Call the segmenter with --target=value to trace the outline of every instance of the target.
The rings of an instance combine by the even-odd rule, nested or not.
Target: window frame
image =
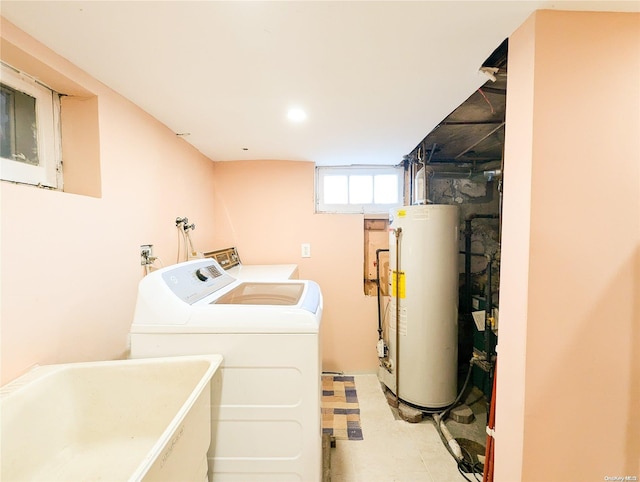
[[[60,95],[52,89],[26,74],[12,67],[4,62],[0,62],[0,78],[3,84],[15,90],[19,91],[36,99],[37,144],[39,165],[31,165],[11,159],[0,157],[1,180],[62,190],[61,136],[60,117]]]
[[[404,172],[401,166],[383,165],[360,165],[358,166],[316,166],[316,186],[315,205],[316,213],[377,214],[388,214],[389,210],[402,205],[403,204]],[[356,176],[369,175],[374,177],[377,175],[387,175],[392,174],[397,177],[398,201],[395,203],[363,203],[359,204],[341,203],[326,203],[324,200],[324,177],[334,175]],[[374,200],[375,198],[375,181],[374,183]]]

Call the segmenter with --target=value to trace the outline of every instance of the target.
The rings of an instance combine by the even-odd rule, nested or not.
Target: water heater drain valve
[[[383,339],[379,339],[377,345],[377,353],[379,358],[385,358],[387,355],[387,347]]]

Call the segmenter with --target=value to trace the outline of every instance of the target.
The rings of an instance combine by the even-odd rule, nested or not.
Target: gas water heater
[[[422,408],[440,408],[451,404],[456,399],[457,383],[458,309],[458,271],[459,248],[458,242],[459,210],[457,206],[447,205],[412,205],[394,209],[390,211],[389,252],[389,291],[391,298],[388,314],[387,344],[388,352],[386,362],[379,368],[379,378],[401,400]]]

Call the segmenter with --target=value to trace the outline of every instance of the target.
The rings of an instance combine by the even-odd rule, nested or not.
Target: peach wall
[[[640,476],[640,374],[638,358],[640,339],[640,116],[640,14],[539,11],[510,38],[505,175],[497,409],[496,478],[497,482],[562,480],[567,481],[602,480],[616,476]]]
[[[505,472],[510,475],[503,480],[514,481],[521,480],[523,449],[526,343],[529,277],[530,223],[528,214],[531,209],[531,181],[533,135],[533,40],[534,22],[530,19],[509,40],[507,107],[507,119],[505,139],[505,163],[501,249],[500,317],[498,349],[500,357],[497,376],[498,402],[497,421],[503,426],[508,423],[509,430],[501,430],[499,442],[496,447],[497,461],[496,480],[500,480],[500,474]],[[502,402],[504,389],[507,393],[508,402]],[[510,159],[518,159],[515,167],[509,164]]]
[[[144,273],[140,265],[139,245],[150,243],[165,265],[175,263],[177,247],[175,217],[186,215],[198,225],[192,236],[197,247],[210,244],[213,232],[213,163],[183,141],[167,128],[131,103],[2,19],[3,56],[10,51],[14,65],[24,58],[25,64],[43,66],[42,72],[60,74],[84,94],[97,96],[98,107],[101,197],[90,197],[1,182],[1,273],[2,277],[1,336],[2,383],[9,381],[36,364],[121,358],[126,355],[128,332],[133,314],[138,282]]]
[[[377,364],[375,345],[377,338],[377,298],[365,296],[363,286],[364,232],[363,215],[314,214],[314,164],[307,162],[281,161],[214,162],[216,203],[214,249],[236,246],[244,264],[295,263],[299,265],[300,278],[314,280],[320,284],[324,299],[324,310],[321,333],[322,341],[323,369],[331,371],[375,371]],[[301,243],[311,243],[311,258],[301,258]]]

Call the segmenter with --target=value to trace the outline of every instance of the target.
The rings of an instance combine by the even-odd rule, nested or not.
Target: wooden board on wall
[[[376,265],[376,251],[379,249],[389,249],[388,224],[388,219],[364,219],[364,250],[365,254],[364,271],[364,290],[366,295],[373,296],[377,296],[377,287],[376,278],[377,274]],[[389,261],[388,252],[379,252],[380,268],[379,266],[381,294],[388,295],[388,275]]]

